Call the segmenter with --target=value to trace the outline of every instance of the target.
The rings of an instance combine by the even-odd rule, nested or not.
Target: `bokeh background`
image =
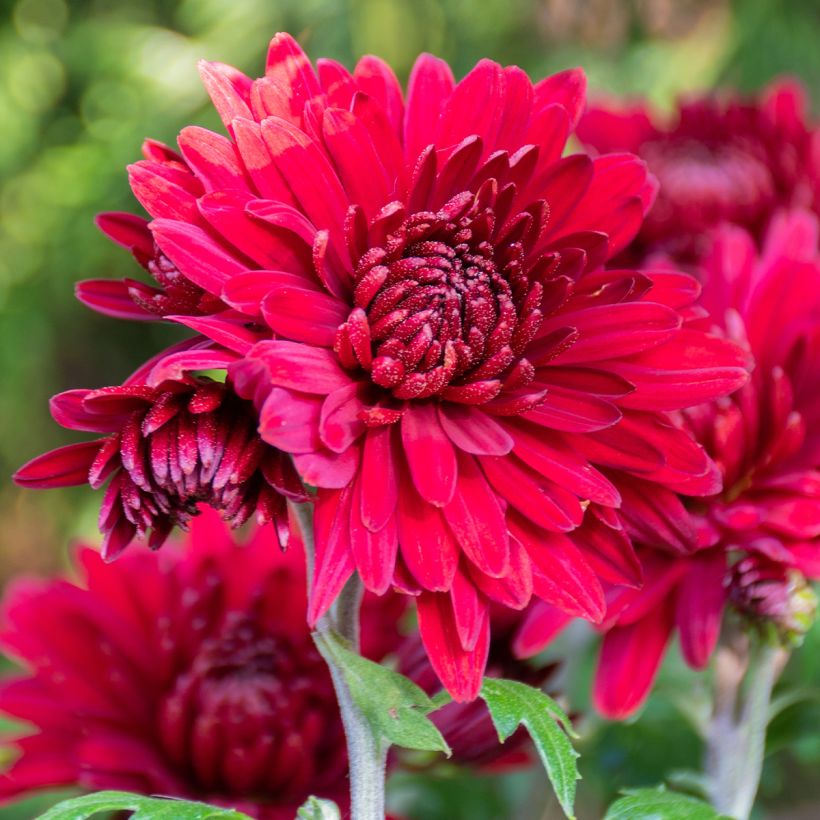
[[[268,38],[278,29],[292,32],[313,56],[330,56],[351,65],[359,55],[372,52],[388,60],[404,80],[418,51],[430,51],[447,59],[461,76],[482,56],[523,66],[534,79],[568,66],[583,65],[593,91],[645,96],[663,110],[679,95],[718,86],[754,91],[781,73],[800,75],[820,111],[820,0],[361,0],[0,0],[0,476],[0,582],[20,572],[49,572],[61,567],[67,544],[78,538],[94,539],[97,498],[86,489],[41,493],[18,491],[6,477],[28,457],[75,439],[50,421],[46,399],[62,389],[118,383],[143,360],[178,337],[175,328],[122,322],[93,315],[73,299],[73,283],[80,278],[134,276],[137,264],[95,230],[92,217],[100,210],[137,210],[128,189],[125,166],[138,158],[141,140],[147,135],[170,143],[185,123],[220,128],[198,80],[196,61],[203,57],[233,64],[253,75],[260,73]],[[646,710],[628,727],[585,718],[579,817],[597,818],[619,787],[658,783],[671,772],[683,783],[699,765],[701,748],[695,728],[704,715],[708,681],[695,677],[672,657]],[[820,630],[815,629],[784,675],[762,788],[761,818],[820,817]],[[533,773],[483,775],[474,779],[445,767],[432,778],[401,775],[391,786],[394,799],[406,817],[487,820],[543,818],[543,778]],[[583,712],[594,647],[587,633],[570,634],[574,658],[562,674],[574,707]],[[35,805],[0,808],[3,820],[34,817]]]

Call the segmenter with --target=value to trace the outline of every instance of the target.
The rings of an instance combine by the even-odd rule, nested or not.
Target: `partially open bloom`
[[[758,99],[744,99],[737,96],[722,100],[713,97],[693,99],[681,104],[675,120],[667,123],[652,115],[645,105],[600,104],[592,106],[579,122],[578,135],[585,144],[600,151],[632,151],[643,158],[660,183],[659,195],[629,253],[639,259],[658,253],[672,256],[687,263],[697,263],[708,250],[710,230],[725,221],[745,227],[760,242],[774,212],[781,207],[805,207],[820,213],[820,129],[807,119],[805,92],[796,81],[780,80],[764,90]]]
[[[22,661],[25,670],[0,683],[0,710],[37,728],[15,742],[20,755],[0,781],[0,797],[9,799],[39,788],[73,786],[89,790],[117,789],[198,799],[229,805],[265,820],[292,820],[299,805],[312,793],[346,803],[347,765],[344,734],[328,669],[314,646],[305,622],[306,602],[304,556],[297,546],[284,554],[271,546],[270,526],[259,528],[246,544],[237,544],[214,510],[195,518],[185,544],[171,543],[158,554],[132,550],[107,567],[94,549],[83,548],[75,558],[78,580],[17,580],[5,597],[0,640],[4,652]]]
[[[258,409],[262,439],[290,455],[303,480],[319,488],[316,509],[316,569],[309,614],[315,622],[355,570],[378,595],[393,587],[417,597],[421,634],[437,673],[458,699],[476,696],[489,645],[489,601],[521,609],[533,594],[595,621],[605,612],[601,578],[635,584],[640,572],[619,517],[619,475],[639,473],[649,487],[698,494],[715,492],[720,478],[707,456],[662,413],[729,393],[745,380],[745,362],[736,347],[687,324],[698,288],[692,279],[675,273],[602,269],[635,235],[656,190],[641,161],[627,154],[561,156],[583,106],[585,82],[581,71],[567,71],[533,85],[520,69],[483,60],[457,85],[446,63],[426,54],[416,62],[406,96],[388,66],[374,56],[362,59],[352,74],[333,61],[319,61],[318,75],[292,37],[277,34],[270,47],[265,78],[253,80],[226,66],[204,63],[201,74],[230,137],[190,127],[179,136],[180,154],[150,143],[147,160],[132,168],[132,188],[153,219],[147,228],[112,217],[102,227],[135,252],[162,287],[156,292],[118,284],[109,303],[99,282],[80,291],[82,299],[103,310],[166,316],[204,334],[238,358],[228,368],[235,390]],[[584,520],[584,539],[568,537]]]
[[[98,521],[104,537],[102,552],[107,561],[117,557],[135,537],[146,538],[150,548],[160,548],[174,526],[186,527],[201,501],[209,504],[236,528],[255,515],[259,523],[273,521],[280,543],[285,544],[288,533],[286,499],[306,501],[306,494],[288,456],[261,440],[257,432],[258,418],[252,404],[236,395],[229,383],[221,383],[202,376],[187,375],[143,381],[138,374],[123,385],[92,390],[71,390],[53,397],[50,411],[57,422],[70,429],[106,434],[103,438],[62,447],[33,459],[17,472],[14,479],[22,486],[44,488],[88,484],[98,489],[108,482]],[[202,365],[206,358],[187,352]]]
[[[676,526],[663,525],[639,486],[624,489],[623,513],[637,542],[646,580],[642,590],[617,589],[610,594],[604,639],[595,688],[596,704],[607,716],[624,717],[639,707],[648,693],[670,637],[677,628],[684,657],[693,668],[705,667],[713,651],[727,602],[747,618],[771,624],[785,639],[798,633],[812,602],[803,594],[803,578],[820,578],[820,263],[817,219],[813,214],[797,211],[775,217],[759,256],[753,238],[742,229],[727,227],[719,231],[704,267],[704,303],[714,318],[722,321],[725,333],[747,347],[757,360],[750,382],[728,398],[690,408],[679,419],[711,453],[723,476],[723,492],[680,505]],[[544,610],[531,612],[519,638],[519,650],[534,651],[566,620],[561,614]]]

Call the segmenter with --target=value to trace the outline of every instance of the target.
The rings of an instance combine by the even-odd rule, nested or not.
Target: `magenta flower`
[[[727,227],[719,231],[703,271],[705,283],[703,302],[714,318],[721,319],[726,333],[753,353],[756,363],[750,382],[730,397],[684,411],[680,419],[713,457],[723,476],[723,491],[710,497],[678,504],[679,517],[663,522],[644,483],[632,479],[622,484],[623,512],[633,538],[639,543],[645,582],[642,590],[615,589],[609,596],[605,635],[595,686],[597,708],[610,717],[631,715],[646,698],[670,637],[677,629],[684,658],[693,668],[705,667],[714,649],[727,602],[743,614],[787,630],[793,628],[795,577],[820,578],[820,395],[816,387],[820,365],[820,262],[817,217],[798,211],[776,216],[758,255],[753,237],[740,228]],[[526,655],[539,649],[567,620],[563,614],[538,604],[528,615],[517,640],[517,650]]]
[[[344,735],[327,667],[315,648],[305,624],[305,558],[298,546],[284,554],[270,545],[277,537],[268,527],[259,528],[244,546],[236,543],[215,512],[206,509],[193,522],[186,544],[169,544],[160,554],[132,551],[107,567],[94,549],[82,548],[74,561],[79,580],[18,580],[6,594],[0,640],[3,650],[23,662],[24,671],[0,683],[0,711],[33,725],[36,729],[14,742],[20,755],[0,780],[0,797],[10,799],[40,788],[72,786],[87,790],[118,789],[206,800],[235,807],[263,820],[292,820],[299,805],[312,793],[346,803],[347,765]]]
[[[271,44],[265,77],[253,80],[223,65],[203,64],[202,76],[230,137],[191,127],[179,135],[180,155],[151,143],[147,160],[131,168],[132,188],[153,219],[147,227],[120,216],[104,219],[103,229],[134,251],[161,287],[147,292],[134,285],[83,285],[81,298],[114,315],[165,315],[203,334],[230,351],[232,384],[258,409],[260,434],[274,449],[290,453],[303,480],[319,488],[316,507],[317,561],[308,617],[315,623],[354,571],[378,595],[393,587],[416,597],[422,637],[440,679],[459,700],[476,696],[489,646],[489,603],[522,609],[533,594],[575,615],[599,621],[606,607],[601,579],[635,585],[641,573],[618,515],[620,475],[640,474],[661,509],[674,491],[711,495],[720,482],[711,460],[663,413],[732,392],[746,379],[745,360],[736,347],[689,324],[699,286],[683,274],[602,269],[636,234],[655,191],[641,161],[629,155],[561,156],[584,104],[584,76],[572,70],[533,84],[520,69],[482,61],[457,85],[446,63],[425,54],[417,61],[405,96],[388,66],[373,56],[362,59],[352,74],[333,61],[319,61],[317,74],[293,38],[278,34]],[[569,536],[584,520],[583,538]]]
[[[200,502],[207,502],[236,528],[254,515],[260,523],[273,522],[280,542],[285,545],[288,533],[286,498],[302,502],[308,499],[289,457],[261,440],[257,432],[258,419],[252,404],[236,395],[230,385],[178,373],[179,366],[206,367],[210,364],[224,364],[225,353],[212,349],[191,349],[174,353],[148,364],[123,385],[92,390],[71,390],[53,397],[50,411],[57,422],[70,429],[106,434],[103,438],[62,447],[31,460],[14,475],[20,486],[41,488],[62,487],[87,483],[98,489],[109,480],[100,512],[99,525],[104,537],[102,551],[106,561],[116,558],[136,537],[147,538],[150,548],[160,548],[175,525],[185,528]]]
[[[642,104],[627,106],[602,104],[591,106],[577,127],[580,140],[598,151],[632,151],[643,158],[660,183],[659,195],[629,253],[640,258],[659,253],[672,256],[687,263],[697,263],[708,250],[709,231],[726,221],[745,227],[760,242],[774,211],[785,206],[809,208],[820,214],[820,129],[807,118],[805,92],[795,80],[782,80],[767,87],[756,101],[734,96],[724,101],[713,98],[694,99],[680,104],[677,121],[661,122]]]

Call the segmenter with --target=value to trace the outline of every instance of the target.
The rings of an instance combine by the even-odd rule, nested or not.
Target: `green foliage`
[[[611,805],[603,820],[728,820],[725,816],[718,814],[710,805],[695,798],[684,794],[668,791],[663,786],[656,789],[641,789],[624,791],[624,796]]]
[[[120,791],[104,791],[63,801],[39,816],[41,820],[85,820],[102,812],[129,811],[133,820],[218,820],[252,820],[247,815],[230,809],[225,809],[207,805],[203,803],[164,798],[151,798]],[[332,820],[332,815],[304,815],[309,820],[327,817]]]
[[[340,813],[336,804],[331,801],[311,796],[301,808],[297,811],[297,820],[340,820]]]
[[[541,691],[516,681],[488,678],[482,684],[481,696],[486,702],[501,742],[510,737],[520,725],[525,726],[532,738],[562,807],[568,817],[574,817],[573,811],[577,780],[581,778],[577,768],[576,760],[579,756],[572,746],[567,735],[577,737],[567,716],[554,700]]]
[[[348,649],[341,637],[332,632],[313,634],[321,653],[341,669],[353,699],[375,733],[394,745],[416,750],[445,752],[449,757],[450,749],[437,727],[425,716],[437,708],[436,703],[424,693],[422,689],[405,677],[385,667],[364,658]]]

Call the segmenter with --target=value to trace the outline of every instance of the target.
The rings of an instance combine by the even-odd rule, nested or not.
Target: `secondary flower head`
[[[77,580],[17,581],[6,594],[0,640],[4,651],[22,661],[25,670],[0,684],[0,710],[37,728],[15,742],[20,755],[0,780],[0,796],[8,800],[39,788],[73,786],[89,790],[117,789],[198,799],[232,806],[264,820],[292,820],[299,805],[313,792],[345,803],[347,766],[344,735],[329,674],[305,627],[305,557],[297,547],[284,554],[271,546],[270,526],[259,528],[245,545],[236,543],[214,510],[202,510],[184,544],[169,544],[159,555],[135,550],[107,567],[96,551],[85,547],[76,555]]]
[[[15,480],[22,486],[44,488],[85,484],[98,489],[108,481],[98,523],[105,536],[102,551],[108,561],[118,556],[135,537],[146,538],[151,549],[160,547],[174,526],[186,527],[201,501],[209,504],[236,528],[255,514],[260,523],[274,522],[280,543],[285,544],[288,532],[286,498],[303,501],[307,498],[288,456],[262,441],[257,432],[258,418],[251,403],[237,396],[229,384],[184,374],[171,378],[152,379],[149,384],[135,377],[121,386],[89,390],[71,390],[53,397],[50,408],[56,421],[67,428],[106,434],[103,438],[63,447],[33,459],[16,473]]]
[[[635,540],[640,542],[645,581],[642,590],[618,590],[611,593],[595,691],[597,705],[605,714],[621,718],[638,708],[648,693],[670,637],[677,628],[684,657],[693,668],[704,668],[713,652],[726,604],[759,624],[769,623],[785,640],[797,637],[812,607],[802,578],[820,578],[820,395],[816,389],[820,369],[820,262],[817,219],[813,214],[797,211],[775,216],[759,255],[753,237],[740,228],[720,229],[704,268],[704,303],[723,324],[725,333],[747,347],[757,362],[750,381],[729,398],[687,409],[679,419],[711,453],[723,476],[723,491],[680,506],[676,527],[660,526],[654,509],[638,491],[626,492],[623,512]],[[565,619],[555,613],[532,612],[519,637],[519,648],[535,651]]]
[[[153,219],[141,255],[199,289],[195,306],[174,300],[172,317],[232,351],[231,382],[258,409],[262,439],[291,455],[302,479],[316,487],[316,568],[309,615],[318,619],[354,571],[379,595],[392,586],[417,597],[421,634],[437,672],[456,698],[476,696],[489,645],[489,602],[521,609],[534,594],[592,620],[604,615],[602,576],[635,584],[639,570],[617,514],[620,473],[638,472],[651,488],[711,494],[718,478],[709,458],[662,413],[725,394],[744,381],[746,364],[734,346],[687,325],[698,286],[683,274],[602,269],[634,236],[655,193],[641,161],[629,155],[561,156],[584,103],[584,75],[571,70],[533,84],[520,69],[483,60],[458,84],[445,62],[424,54],[412,71],[406,96],[386,63],[366,56],[351,73],[333,61],[319,61],[317,72],[292,37],[277,34],[270,46],[265,76],[255,81],[224,65],[202,64],[202,76],[230,136],[188,127],[179,136],[180,155],[149,145],[151,158],[132,168],[132,188]],[[587,536],[577,544],[567,535],[583,521]],[[125,286],[116,296],[119,306],[135,296]]]
[[[646,106],[593,105],[582,118],[577,135],[587,145],[601,151],[628,150],[642,156],[660,183],[659,195],[630,253],[643,257],[655,253],[668,254],[688,263],[697,263],[708,250],[709,231],[725,221],[747,228],[759,242],[774,212],[781,207],[806,207],[820,214],[820,130],[808,120],[805,93],[796,81],[780,80],[764,90],[757,100],[734,96],[724,100],[712,97],[691,99],[680,105],[676,119],[668,123],[650,114]]]

